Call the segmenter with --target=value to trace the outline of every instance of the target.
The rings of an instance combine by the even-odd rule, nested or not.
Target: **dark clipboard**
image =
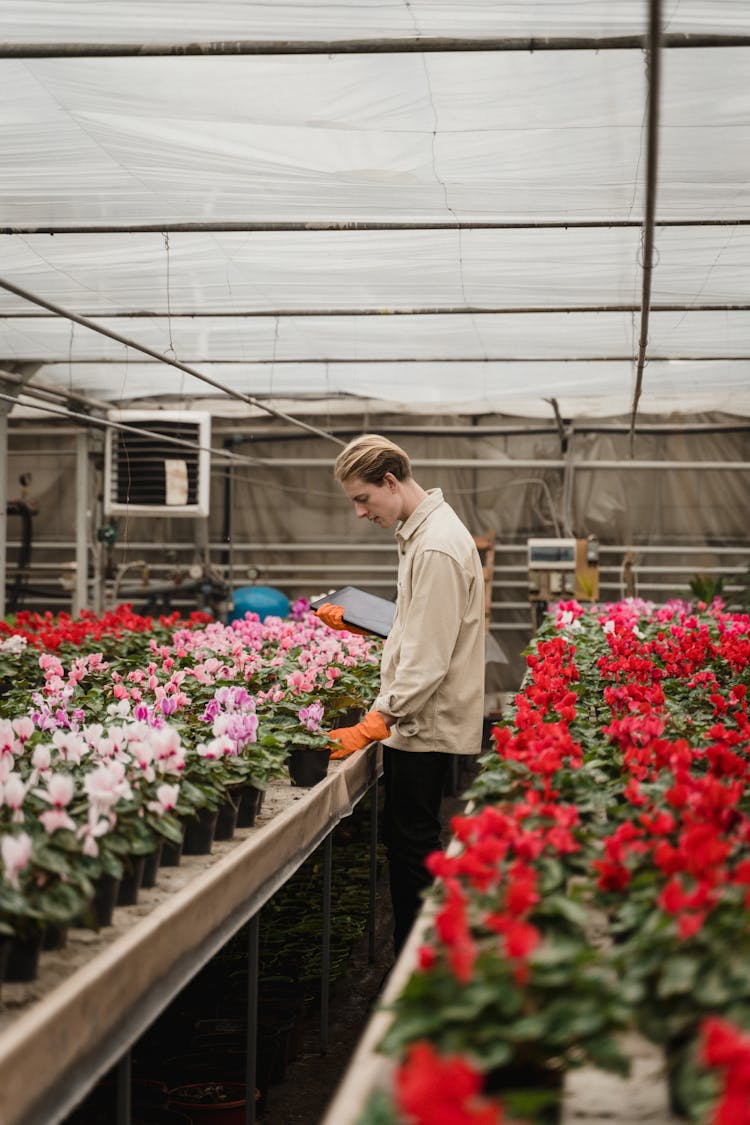
[[[382,638],[388,637],[394,619],[396,607],[395,603],[353,586],[346,586],[315,598],[310,603],[312,608],[316,609],[326,603],[342,606],[344,623],[364,630]]]

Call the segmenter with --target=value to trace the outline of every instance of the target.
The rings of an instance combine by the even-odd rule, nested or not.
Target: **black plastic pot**
[[[145,861],[145,856],[130,856],[120,883],[117,899],[117,905],[126,906],[137,904],[139,891],[142,883]]]
[[[42,950],[47,951],[52,951],[64,948],[67,941],[67,936],[68,930],[66,926],[53,924],[47,924],[44,930],[42,942]]]
[[[235,792],[232,796],[228,797],[219,808],[217,815],[214,837],[215,840],[231,840],[234,835],[238,817],[239,793]]]
[[[106,874],[100,877],[97,883],[94,898],[92,902],[92,911],[95,924],[99,929],[111,925],[114,911],[119,892],[120,879]]]
[[[0,983],[3,981],[12,939],[10,937],[0,936]]]
[[[289,755],[287,763],[291,780],[295,786],[306,787],[311,787],[317,784],[326,777],[328,769],[330,751],[304,748],[294,748]]]
[[[499,1095],[503,1105],[513,1117],[527,1118],[541,1125],[558,1125],[562,1118],[562,1103],[564,1072],[539,1062],[525,1060],[492,1070],[485,1078],[483,1092],[488,1095]]]
[[[144,888],[151,888],[155,886],[158,874],[158,869],[160,865],[164,845],[161,841],[155,850],[144,857],[144,868],[141,886]]]
[[[39,957],[41,952],[44,930],[40,928],[26,937],[14,936],[11,940],[4,972],[4,981],[9,983],[14,982],[28,982],[36,979],[38,973]]]
[[[160,860],[160,866],[179,866],[184,848],[184,831],[183,838],[179,843],[175,843],[165,840],[162,849]]]
[[[214,838],[218,814],[218,810],[200,809],[197,814],[186,822],[185,836],[183,846],[183,855],[201,855],[210,854]]]
[[[246,785],[239,792],[239,804],[237,814],[237,828],[252,827],[261,808],[264,795],[264,791],[253,785]]]

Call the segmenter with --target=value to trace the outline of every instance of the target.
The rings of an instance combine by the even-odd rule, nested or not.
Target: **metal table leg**
[[[329,833],[323,844],[323,902],[322,943],[321,992],[321,1053],[325,1055],[328,1051],[330,972],[331,903],[332,865],[332,833]]]
[[[259,928],[259,911],[250,920],[248,924],[247,968],[248,972],[247,999],[247,1042],[246,1073],[246,1125],[254,1125],[256,1119],[255,1108],[257,1037],[258,977]]]

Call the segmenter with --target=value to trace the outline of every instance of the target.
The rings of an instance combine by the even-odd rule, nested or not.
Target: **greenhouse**
[[[637,1125],[750,1125],[750,532],[750,8],[741,0],[341,0],[105,0],[0,1],[0,874],[0,1125]]]

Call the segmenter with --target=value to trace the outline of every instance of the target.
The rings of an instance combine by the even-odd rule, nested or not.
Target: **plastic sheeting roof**
[[[644,49],[649,5],[631,0],[538,0],[531,2],[391,0],[326,3],[80,0],[3,0],[0,16],[0,278],[191,367],[230,388],[285,408],[353,407],[550,416],[550,397],[568,418],[626,414],[632,401],[641,304],[648,67]],[[648,349],[640,413],[716,411],[750,415],[750,9],[745,0],[665,0],[662,13],[655,248]],[[0,288],[0,368],[37,363],[35,379],[119,405],[163,397],[199,402],[208,393],[215,413],[236,413],[238,402],[221,398],[199,381]]]

